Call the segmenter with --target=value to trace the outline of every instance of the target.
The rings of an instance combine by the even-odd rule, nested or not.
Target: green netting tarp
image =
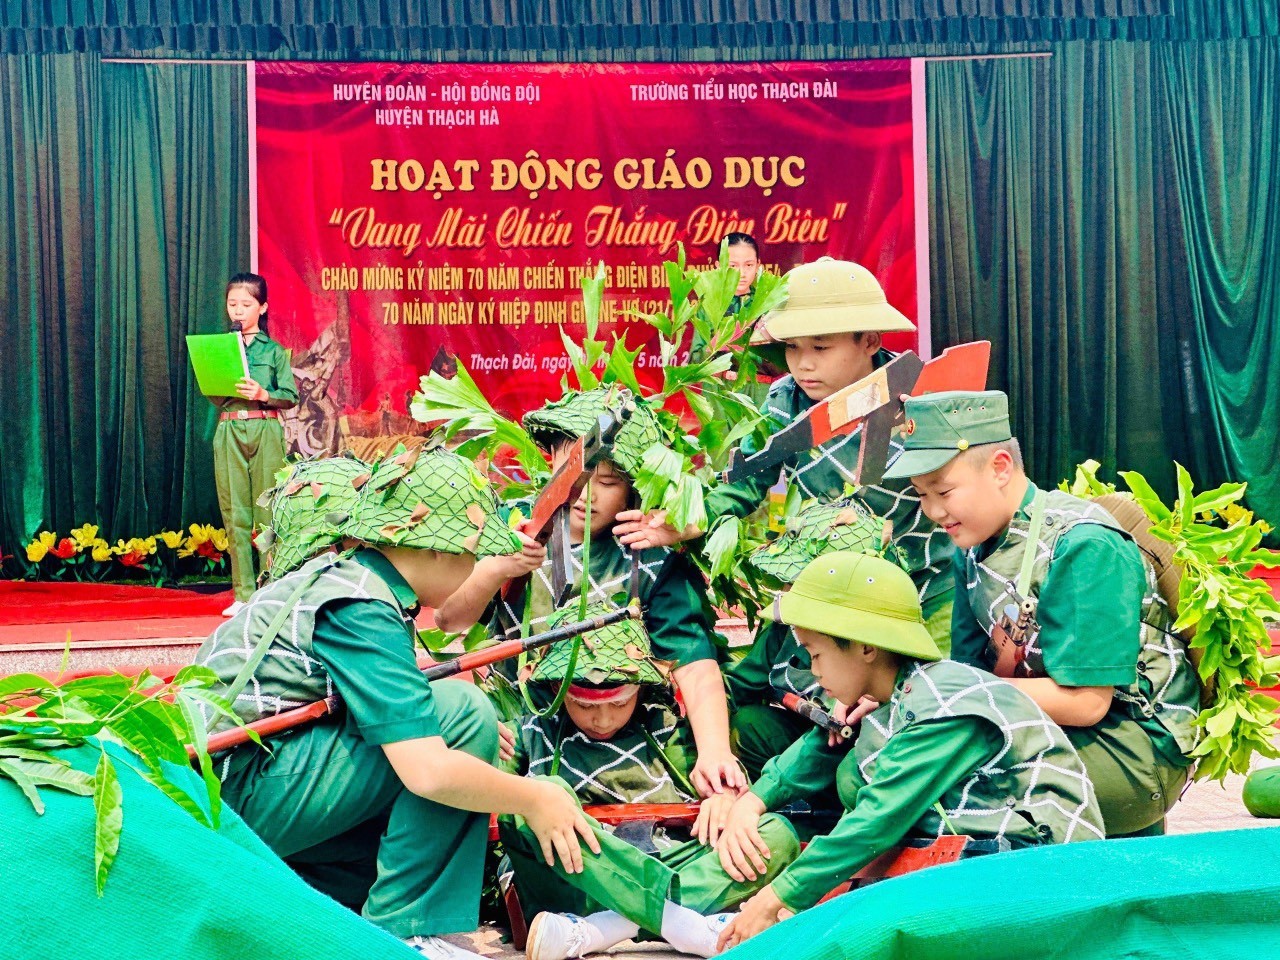
[[[1280,915],[1280,827],[1141,839],[1092,842],[1013,852],[932,868],[846,894],[772,928],[724,956],[737,960],[1035,960],[1208,960],[1278,956],[1276,917]]]
[[[124,754],[116,753],[125,814],[118,857],[100,899],[94,889],[93,805],[91,799],[42,788],[47,813],[38,817],[12,781],[0,778],[0,872],[5,893],[4,920],[0,925],[0,956],[89,960],[139,960],[145,958],[276,960],[346,956],[370,960],[409,960],[417,953],[313,889],[292,873],[232,811],[224,809],[218,833],[204,827],[122,763]],[[62,754],[78,768],[93,773],[97,750],[82,749]],[[193,774],[188,792],[195,799],[203,796],[203,787]]]

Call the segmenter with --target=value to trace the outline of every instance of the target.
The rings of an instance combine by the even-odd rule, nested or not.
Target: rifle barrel
[[[834,734],[842,740],[848,740],[853,737],[854,731],[851,725],[839,723],[825,709],[814,703],[793,693],[783,693],[780,698],[781,704],[787,709],[805,718],[821,729]]]
[[[633,605],[581,621],[573,622],[521,640],[511,640],[461,656],[451,661],[429,665],[423,672],[429,681],[448,677],[517,656],[521,653],[602,628],[625,619],[640,616],[639,609]],[[264,739],[327,716],[341,708],[341,699],[335,696],[252,722],[208,737],[207,752],[212,755],[234,748],[250,741],[249,730]]]

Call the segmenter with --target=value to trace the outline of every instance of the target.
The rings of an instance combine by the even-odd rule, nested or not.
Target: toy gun
[[[1018,604],[1009,603],[1004,606],[1001,615],[992,627],[990,635],[991,646],[995,654],[995,664],[992,671],[998,676],[1008,678],[1027,671],[1023,665],[1026,659],[1028,647],[1038,634],[1039,626],[1035,619],[1037,600],[1029,595]]]
[[[890,433],[901,415],[904,397],[946,390],[980,390],[985,388],[991,349],[989,340],[953,346],[925,364],[912,350],[903,352],[872,373],[811,407],[806,414],[774,433],[759,451],[745,459],[738,450],[733,452],[723,478],[729,484],[778,467],[799,454],[863,426],[856,474],[860,484],[876,483],[882,476],[887,462]]]
[[[817,727],[842,740],[850,740],[855,735],[853,726],[839,722],[819,704],[790,692],[778,692],[779,702],[785,708],[812,722]]]
[[[601,415],[591,431],[571,444],[565,459],[546,484],[534,503],[525,532],[538,541],[547,544],[551,565],[553,603],[557,608],[567,600],[574,581],[570,535],[570,512],[589,480],[596,465],[605,457],[626,417],[625,409]],[[526,577],[506,584],[502,592],[504,597],[512,595],[528,581]],[[623,403],[630,399],[630,392],[624,392]]]
[[[601,615],[565,625],[524,639],[509,640],[465,654],[447,662],[431,664],[422,671],[429,681],[450,677],[517,656],[522,653],[602,628],[626,619],[640,617],[639,606],[631,605]],[[341,697],[334,696],[210,736],[207,745],[207,752],[212,755],[237,747],[251,740],[250,730],[262,739],[276,735],[338,712],[342,707]]]

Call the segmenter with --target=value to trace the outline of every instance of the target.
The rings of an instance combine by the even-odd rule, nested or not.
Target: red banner
[[[581,331],[579,280],[602,261],[610,269],[605,318],[622,328],[626,312],[663,309],[665,261],[683,244],[691,264],[711,264],[727,232],[753,234],[763,262],[777,273],[824,255],[860,261],[879,277],[890,301],[912,319],[917,317],[916,206],[911,63],[893,60],[837,63],[518,65],[256,63],[252,97],[256,118],[256,208],[259,269],[269,279],[271,334],[291,348],[304,402],[288,427],[292,444],[308,452],[336,448],[340,417],[351,434],[411,433],[405,400],[445,349],[465,364],[498,408],[516,415],[557,393],[564,367],[558,327]],[[655,356],[640,363],[659,382]]]

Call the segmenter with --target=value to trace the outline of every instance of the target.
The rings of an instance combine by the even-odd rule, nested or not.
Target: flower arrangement
[[[221,575],[229,566],[226,530],[207,524],[192,523],[186,532],[168,529],[145,537],[118,538],[114,544],[99,535],[100,527],[86,522],[62,538],[57,531],[41,531],[25,545],[25,579],[73,580],[85,582],[98,582],[110,578],[146,578],[157,586],[174,582],[184,575]]]

